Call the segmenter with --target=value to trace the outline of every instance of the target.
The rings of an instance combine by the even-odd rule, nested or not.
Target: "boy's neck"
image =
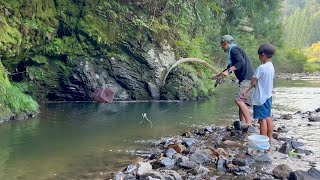
[[[272,62],[272,59],[270,58],[268,58],[264,60],[263,64],[267,63],[268,62]]]

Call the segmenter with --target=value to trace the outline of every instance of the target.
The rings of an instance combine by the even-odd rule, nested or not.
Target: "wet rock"
[[[182,145],[183,145],[188,148],[191,147],[194,141],[193,139],[189,138],[185,138],[182,143]]]
[[[240,130],[231,130],[230,135],[231,136],[240,136],[242,133],[242,131]]]
[[[280,147],[279,152],[286,154],[290,153],[289,152],[293,150],[292,147],[291,143],[287,142],[286,142]]]
[[[293,119],[292,118],[292,114],[284,114],[280,116],[282,117],[280,118],[287,120]]]
[[[300,154],[311,155],[313,152],[312,151],[300,148],[298,148],[293,151]]]
[[[282,132],[283,133],[288,132],[288,129],[284,126],[280,126],[282,127],[279,127],[273,131],[277,132]]]
[[[236,165],[237,166],[246,166],[246,162],[245,159],[241,159],[237,158],[232,160],[232,164]]]
[[[320,122],[320,116],[316,115],[310,115],[308,118],[309,121],[312,122]]]
[[[314,168],[310,168],[307,173],[309,173],[307,174],[317,179],[320,179],[320,171],[318,169]]]
[[[126,173],[131,173],[136,170],[137,170],[137,166],[133,164],[130,164],[130,166],[129,164],[125,170]]]
[[[279,179],[285,179],[289,177],[291,172],[292,172],[292,169],[286,164],[281,164],[274,168],[272,172],[275,177]]]
[[[152,169],[158,169],[162,167],[164,167],[164,165],[162,163],[158,161],[155,161],[150,163],[152,165]]]
[[[210,126],[209,126],[204,129],[204,130],[210,132],[211,134],[214,130],[214,127]]]
[[[231,172],[236,175],[239,176],[241,175],[246,176],[249,172],[250,174],[250,167],[246,166],[242,166],[244,167],[234,168],[232,169]]]
[[[144,174],[147,173],[152,170],[152,165],[148,162],[139,162],[138,166],[137,175],[139,175],[139,176]]]
[[[311,176],[306,172],[301,170],[296,170],[298,171],[291,172],[289,177],[288,180],[315,180],[317,179]]]
[[[320,107],[314,111],[319,112],[320,112]]]
[[[189,137],[191,137],[192,134],[190,132],[186,132],[182,134],[182,136]]]

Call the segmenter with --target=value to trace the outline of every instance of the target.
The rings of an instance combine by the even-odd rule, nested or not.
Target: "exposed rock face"
[[[134,48],[132,44],[123,47],[123,51],[124,51],[131,56],[115,56],[96,58],[78,58],[76,66],[69,77],[65,79],[60,79],[60,88],[53,89],[48,96],[48,100],[91,100],[91,94],[97,87],[108,87],[114,91],[116,100],[160,100],[160,94],[162,77],[175,61],[174,54],[169,45],[164,43],[161,48],[155,48],[150,42],[146,47],[142,47],[138,50],[133,51]]]

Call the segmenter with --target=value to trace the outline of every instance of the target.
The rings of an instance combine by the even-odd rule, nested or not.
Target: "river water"
[[[118,170],[130,163],[136,161],[135,151],[144,149],[150,143],[145,143],[151,140],[183,133],[208,124],[223,125],[230,123],[237,118],[237,109],[232,99],[237,88],[237,84],[224,84],[217,88],[216,94],[208,100],[181,102],[153,102],[129,103],[117,102],[109,104],[85,103],[60,103],[42,104],[41,113],[38,117],[28,120],[0,125],[0,179],[77,179],[95,177],[109,177],[112,170]],[[320,107],[320,81],[305,81],[301,80],[291,81],[277,80],[274,95],[274,113],[292,113],[298,110],[304,111],[313,110]],[[147,117],[152,123],[152,128],[150,123],[141,116],[145,112]]]

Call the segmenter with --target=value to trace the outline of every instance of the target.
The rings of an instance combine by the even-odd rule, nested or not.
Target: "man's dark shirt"
[[[251,63],[248,57],[244,51],[239,47],[238,46],[234,46],[231,50],[230,54],[231,58],[232,66],[235,66],[236,70],[234,71],[235,75],[239,81],[239,85],[243,80],[251,80],[254,74],[254,71]],[[230,68],[230,65],[228,65],[227,69]]]

